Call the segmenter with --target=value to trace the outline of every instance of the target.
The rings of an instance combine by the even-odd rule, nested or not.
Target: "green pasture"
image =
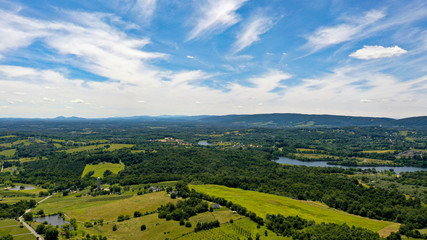
[[[19,221],[13,220],[0,220],[0,236],[4,236],[9,234],[12,235],[14,240],[33,240],[36,238],[30,232],[27,228],[23,227],[21,229]]]
[[[0,143],[0,147],[4,147],[8,148],[12,147],[12,143],[2,143],[1,145]]]
[[[361,152],[365,153],[393,153],[397,151],[395,150],[368,150],[364,151]]]
[[[16,153],[16,149],[9,149],[1,151],[0,150],[0,155],[2,155],[6,157],[11,157]]]
[[[133,217],[134,211],[139,211],[142,213],[154,211],[159,207],[169,202],[176,202],[177,200],[172,199],[164,192],[157,192],[141,195],[119,195],[89,196],[75,197],[75,194],[65,197],[56,196],[49,199],[37,206],[34,211],[37,211],[41,209],[47,214],[51,214],[59,212],[65,213],[72,218],[75,218],[79,221],[87,221],[97,219],[103,219],[107,221],[115,220],[121,214],[128,214]]]
[[[237,214],[232,214],[231,210],[227,209],[222,210],[216,210],[213,212],[207,212],[199,214],[190,218],[189,221],[192,225],[191,229],[180,225],[178,221],[159,219],[157,213],[147,215],[137,218],[130,217],[132,219],[121,222],[113,221],[104,222],[103,226],[98,225],[90,228],[79,227],[87,233],[91,234],[107,236],[109,240],[112,239],[150,239],[154,240],[175,239],[181,239],[180,237],[187,234],[192,234],[198,222],[204,222],[218,220],[221,224],[225,224],[232,219],[236,221],[243,217]],[[140,231],[140,226],[144,224],[148,228],[144,231]],[[115,223],[118,227],[117,231],[113,231],[112,228]],[[253,228],[256,229],[256,225],[255,222]]]
[[[11,138],[18,137],[14,135],[7,135],[5,136],[0,136],[0,139]]]
[[[124,148],[130,148],[134,146],[133,144],[98,144],[96,145],[83,146],[81,147],[73,148],[65,150],[68,153],[74,153],[86,151],[89,151],[97,149],[101,149],[105,151],[113,151],[118,150]],[[111,147],[106,148],[108,145]]]
[[[311,159],[321,159],[328,158],[339,159],[339,157],[325,154],[309,153],[295,153],[294,155],[298,157],[301,157]]]
[[[190,187],[196,191],[205,193],[213,196],[220,197],[246,207],[249,210],[264,218],[266,217],[266,214],[281,214],[287,216],[296,216],[296,215],[309,220],[313,220],[318,223],[325,222],[331,222],[339,224],[345,223],[350,226],[362,227],[382,234],[381,230],[386,228],[389,233],[391,228],[395,232],[399,229],[399,224],[391,222],[370,219],[354,215],[338,210],[329,207],[323,203],[297,200],[287,197],[280,196],[253,191],[249,191],[236,188],[229,188],[224,186],[214,185],[191,185]]]
[[[82,174],[82,177],[84,177],[88,172],[93,171],[94,171],[94,175],[93,173],[92,177],[100,177],[102,178],[105,171],[108,170],[109,170],[115,174],[119,173],[120,171],[124,170],[125,166],[124,164],[117,164],[105,162],[104,163],[100,163],[95,165],[87,164]]]
[[[18,140],[14,142],[13,141],[13,145],[24,144],[26,146],[30,145],[31,144],[28,139],[24,140]]]

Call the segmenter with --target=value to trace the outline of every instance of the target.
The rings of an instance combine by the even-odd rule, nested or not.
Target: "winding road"
[[[39,235],[30,225],[25,222],[22,214],[22,216],[19,217],[19,221],[33,234],[36,238],[40,240],[44,240],[43,236]],[[57,193],[55,193],[39,201],[37,204],[39,204],[48,199],[54,195]],[[31,209],[27,209],[24,214],[29,212],[33,209],[29,208]]]

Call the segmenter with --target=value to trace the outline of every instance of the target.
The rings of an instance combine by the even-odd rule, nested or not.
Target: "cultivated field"
[[[290,198],[271,194],[267,194],[254,191],[248,191],[240,189],[216,185],[190,185],[191,188],[204,193],[214,196],[221,197],[225,199],[241,205],[265,219],[266,214],[281,214],[287,216],[293,216],[297,215],[308,220],[313,220],[318,223],[325,222],[331,222],[341,224],[345,223],[350,226],[354,225],[354,226],[366,228],[375,232],[385,235],[391,231],[397,231],[399,227],[399,224],[390,222],[370,219],[354,215],[328,207],[324,204],[316,202],[295,200]],[[388,230],[387,231],[381,232],[382,229]]]
[[[250,237],[254,240],[258,233],[262,239],[274,240],[279,239],[293,239],[288,237],[278,236],[264,226],[260,226],[260,228],[257,228],[257,224],[252,221],[249,218],[245,217],[231,223],[227,223],[221,224],[220,228],[211,229],[206,231],[194,232],[178,238],[176,239],[181,240],[195,240],[204,239],[208,240],[225,239],[235,240],[242,239],[247,239]],[[267,236],[265,236],[265,232],[267,232]]]

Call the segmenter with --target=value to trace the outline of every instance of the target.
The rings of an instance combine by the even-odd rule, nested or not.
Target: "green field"
[[[85,221],[97,219],[103,219],[107,221],[114,220],[121,214],[128,214],[132,216],[135,211],[139,211],[142,213],[154,211],[163,204],[170,202],[175,202],[178,200],[173,200],[164,192],[158,192],[142,195],[109,195],[93,197],[89,196],[76,197],[72,195],[65,197],[56,196],[49,199],[36,207],[35,210],[43,209],[46,214],[51,214],[59,212],[65,213],[70,217],[75,218],[79,221]]]
[[[364,151],[361,152],[365,153],[393,153],[397,151],[395,150],[368,150]]]
[[[339,157],[325,154],[320,154],[312,153],[314,154],[308,153],[295,153],[294,155],[298,157],[306,158],[311,159],[321,159],[328,158],[339,159]]]
[[[0,151],[0,155],[2,155],[6,157],[11,157],[16,153],[16,149],[10,149],[6,150]]]
[[[345,223],[350,226],[362,227],[380,233],[380,235],[388,235],[392,231],[397,231],[400,224],[391,222],[375,220],[354,215],[338,210],[329,207],[322,203],[307,201],[296,200],[286,197],[263,193],[216,185],[190,185],[191,188],[199,192],[226,199],[243,206],[249,210],[264,218],[265,218],[266,214],[281,214],[287,216],[293,216],[297,215],[308,220],[313,220],[318,223],[325,222],[331,222],[341,224]]]
[[[0,220],[0,236],[4,236],[9,234],[13,236],[13,239],[18,240],[34,240],[35,236],[30,233],[25,227],[21,228],[19,222],[15,220]]]
[[[132,218],[129,220],[122,222],[111,221],[105,222],[103,226],[96,226],[92,228],[88,228],[80,227],[87,233],[96,235],[101,234],[108,237],[109,240],[114,239],[144,239],[163,240],[167,238],[172,239],[182,239],[180,237],[185,234],[193,234],[194,229],[198,222],[204,222],[218,220],[221,224],[225,224],[231,219],[240,221],[241,216],[237,214],[232,214],[231,210],[227,209],[220,209],[213,212],[207,212],[199,214],[190,218],[189,221],[192,225],[192,227],[188,228],[184,226],[180,226],[178,221],[159,219],[157,213],[151,214],[137,218]],[[145,231],[140,231],[140,225],[145,224],[147,228]],[[118,227],[118,231],[112,231],[112,227],[115,223]],[[255,222],[253,228],[256,229],[256,225]]]
[[[97,149],[102,149],[105,151],[113,151],[118,150],[124,148],[130,148],[134,146],[133,144],[99,144],[97,145],[93,145],[85,146],[74,148],[69,149],[65,150],[68,153],[74,153],[78,152],[89,151]],[[111,146],[107,148],[106,148],[107,146]]]
[[[107,170],[109,170],[115,174],[116,174],[121,171],[124,170],[125,166],[124,164],[117,164],[105,162],[106,163],[100,163],[95,165],[87,164],[82,174],[82,177],[84,177],[88,172],[93,171],[94,171],[94,175],[93,173],[92,177],[103,177],[103,173]]]
[[[18,140],[14,142],[13,141],[13,145],[24,144],[26,146],[31,145],[31,144],[28,139],[24,140]]]

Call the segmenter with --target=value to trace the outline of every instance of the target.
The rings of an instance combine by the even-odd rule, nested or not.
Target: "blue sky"
[[[0,0],[0,117],[53,117],[60,116],[101,117],[151,115],[184,115],[266,113],[278,112],[366,116],[403,117],[427,115],[427,1],[379,1],[342,0],[323,1],[241,0],[200,0],[196,1],[166,0],[55,1],[43,0],[10,1]]]

